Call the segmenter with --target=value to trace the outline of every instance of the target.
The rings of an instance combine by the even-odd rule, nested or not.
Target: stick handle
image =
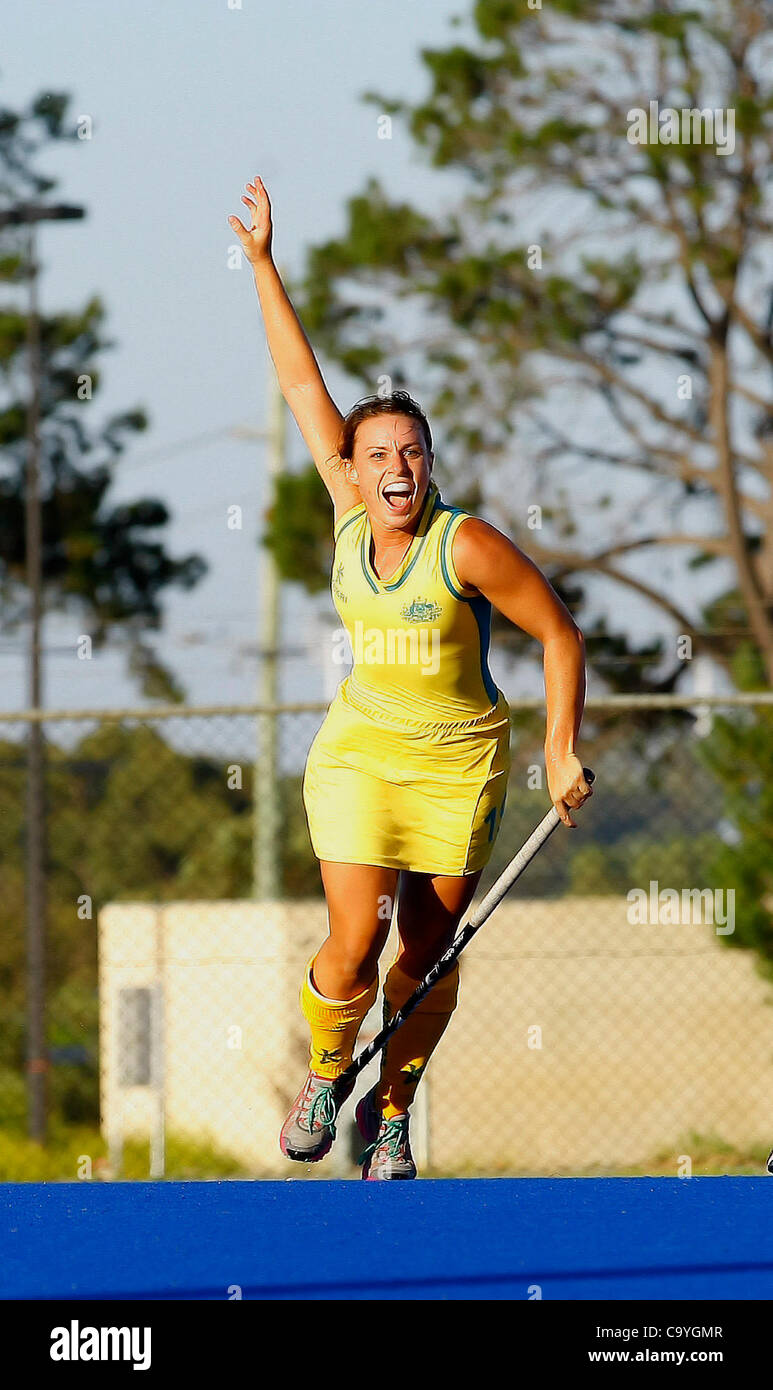
[[[535,829],[458,932],[451,945],[439,959],[403,1006],[396,1011],[373,1040],[349,1065],[334,1084],[338,1093],[346,1084],[354,1079],[383,1048],[392,1035],[415,1009],[440,977],[452,968],[464,948],[499,904],[561,822],[558,812],[554,805]],[[584,768],[583,773],[588,786],[593,784],[596,776],[590,768]]]

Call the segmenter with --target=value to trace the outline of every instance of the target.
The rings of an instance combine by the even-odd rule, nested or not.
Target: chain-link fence
[[[301,770],[324,707],[312,704],[275,710],[182,709],[46,715],[46,1098],[48,1137],[42,1146],[27,1139],[29,1064],[26,1054],[29,938],[25,886],[25,742],[31,716],[6,717],[0,727],[0,864],[3,928],[0,938],[0,1179],[195,1176],[357,1176],[349,1103],[331,1159],[310,1169],[284,1162],[276,1144],[281,1119],[305,1072],[307,1037],[297,998],[303,965],[326,934],[325,909],[301,803]],[[773,711],[770,698],[701,701],[698,709],[673,698],[620,697],[588,702],[582,755],[597,773],[597,794],[580,813],[580,829],[556,833],[462,959],[459,1007],[417,1093],[413,1134],[421,1171],[431,1174],[757,1172],[773,1137],[773,928]],[[539,702],[514,703],[511,778],[503,827],[480,890],[484,891],[547,809]],[[361,1032],[361,1043],[379,1027],[376,1007]],[[272,899],[255,897],[255,884],[277,883]]]

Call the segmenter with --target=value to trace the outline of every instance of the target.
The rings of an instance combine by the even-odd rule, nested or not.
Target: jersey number
[[[484,824],[489,825],[488,843],[493,842],[497,827],[497,815],[499,819],[500,826],[504,812],[506,799],[506,795],[500,808],[494,807],[484,819]]]

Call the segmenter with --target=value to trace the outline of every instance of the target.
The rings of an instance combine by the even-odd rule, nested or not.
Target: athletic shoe
[[[279,1142],[282,1153],[291,1160],[314,1162],[321,1160],[329,1152],[336,1135],[335,1122],[338,1111],[351,1092],[354,1082],[349,1083],[337,1099],[333,1096],[334,1079],[323,1077],[310,1070],[303,1086],[295,1099],[281,1130]]]
[[[380,1124],[375,1140],[361,1155],[358,1161],[363,1165],[362,1177],[366,1180],[408,1180],[416,1178],[417,1172],[411,1151],[409,1137],[409,1115],[405,1112],[390,1119],[381,1117]]]
[[[773,1151],[771,1151],[767,1161],[767,1173],[773,1176]]]
[[[376,1098],[377,1087],[375,1086],[360,1099],[355,1109],[355,1122],[362,1137],[368,1145],[373,1144],[377,1139],[382,1119],[381,1110]]]

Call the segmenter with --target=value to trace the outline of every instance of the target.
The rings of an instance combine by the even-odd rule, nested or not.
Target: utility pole
[[[47,833],[46,828],[44,731],[41,723],[34,719],[28,726],[26,814],[27,944],[27,1065],[30,1138],[44,1144],[47,1127],[47,1047],[45,1017],[46,919],[47,915],[46,872]],[[38,297],[38,272],[34,223],[30,224],[28,242],[29,266],[29,306],[27,339],[30,386],[27,422],[28,444],[25,497],[26,578],[30,597],[28,676],[28,704],[34,711],[42,707],[41,638],[42,614],[42,527],[39,482],[40,424],[40,335]]]
[[[278,736],[278,714],[259,715],[258,741],[254,783],[253,896],[259,900],[275,900],[281,893],[281,871],[279,845],[281,814],[279,800]],[[259,596],[261,661],[259,667],[259,703],[274,708],[278,703],[279,683],[280,581],[273,552],[261,544],[260,549],[260,589]],[[286,418],[284,402],[272,363],[269,370],[269,435],[267,455],[267,509],[273,508],[277,501],[277,481],[285,468],[286,446]]]
[[[281,814],[279,792],[278,715],[261,713],[257,716],[253,806],[253,898],[262,901],[275,900],[281,893],[281,859],[280,848]],[[258,541],[258,669],[257,700],[261,706],[276,707],[279,695],[279,652],[281,609],[281,587],[274,554]],[[267,389],[269,429],[263,431],[240,427],[233,432],[238,438],[263,439],[267,444],[267,465],[266,510],[270,511],[277,503],[277,480],[286,471],[286,409],[272,362],[269,355]]]
[[[26,882],[27,1052],[28,1126],[30,1137],[41,1145],[46,1140],[47,1122],[46,955],[46,861],[45,746],[43,726],[39,719],[31,719],[28,725],[26,807]],[[35,225],[42,221],[78,220],[84,216],[84,208],[74,206],[21,204],[0,210],[0,229],[13,225],[27,225],[27,270],[29,282],[29,303],[27,327],[27,349],[30,384],[27,418],[27,460],[25,482],[25,529],[26,579],[30,597],[28,668],[28,704],[35,713],[42,708],[41,632],[43,619],[42,524],[40,489],[40,429],[41,355],[37,251]]]

